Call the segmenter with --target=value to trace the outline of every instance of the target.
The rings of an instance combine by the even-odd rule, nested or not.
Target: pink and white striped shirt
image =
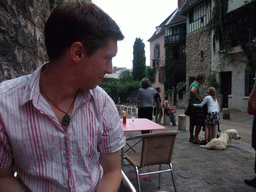
[[[99,162],[99,152],[106,153],[111,153],[120,150],[125,144],[125,137],[120,123],[120,119],[114,103],[104,90],[98,87],[92,90],[85,91],[81,90],[77,96],[71,116],[71,121],[65,132],[48,103],[40,93],[39,89],[40,67],[33,74],[6,81],[0,84],[0,169],[10,166],[13,162],[24,191],[34,191],[38,192],[45,191],[54,192],[74,191],[79,192],[94,191],[103,174],[103,170]]]

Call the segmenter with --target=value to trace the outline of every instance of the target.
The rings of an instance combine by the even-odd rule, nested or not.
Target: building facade
[[[255,23],[256,17],[254,12],[256,8],[256,1],[252,0],[245,1],[239,0],[234,1],[230,0],[215,5],[213,0],[188,0],[184,1],[178,1],[179,8],[168,18],[171,22],[165,21],[164,27],[165,29],[165,67],[170,62],[168,59],[171,55],[172,59],[179,54],[176,53],[180,48],[175,47],[176,41],[181,39],[181,34],[177,37],[177,33],[182,32],[176,28],[182,29],[182,23],[175,23],[174,17],[180,11],[185,18],[185,45],[180,44],[185,50],[186,74],[185,78],[186,86],[186,93],[180,98],[177,94],[177,106],[180,107],[186,106],[188,101],[188,88],[198,74],[203,73],[207,76],[207,80],[205,84],[201,86],[203,97],[206,96],[206,92],[208,87],[213,85],[212,79],[216,79],[215,85],[218,91],[218,98],[221,108],[227,108],[235,110],[246,111],[248,99],[254,83],[256,55],[256,28]],[[211,19],[214,18],[214,11],[217,11],[217,16],[226,5],[227,9],[225,14],[221,16],[225,18],[219,19],[216,23],[221,20],[226,23],[220,27],[226,32],[222,34],[218,31],[214,31],[210,26]],[[165,81],[170,81],[167,77],[171,72],[166,71]],[[176,83],[181,80],[175,77],[175,80],[170,80]],[[179,65],[179,60],[174,66]],[[171,87],[165,87],[166,91]]]

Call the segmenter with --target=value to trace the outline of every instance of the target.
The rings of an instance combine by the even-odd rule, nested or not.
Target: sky
[[[113,60],[113,66],[120,67],[124,67],[128,69],[132,69],[133,51],[133,46],[136,38],[141,38],[145,46],[146,65],[150,66],[150,44],[148,40],[154,33],[157,26],[158,26],[177,8],[177,4],[178,0],[125,0],[92,0],[93,4],[94,3],[106,12],[118,24],[125,38],[124,40],[118,42],[118,52],[116,56]]]

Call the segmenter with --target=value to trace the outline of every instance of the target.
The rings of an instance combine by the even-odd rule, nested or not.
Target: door
[[[228,108],[228,95],[231,95],[232,79],[232,72],[222,72],[220,73],[221,85],[221,93],[223,97],[222,104],[221,108]]]

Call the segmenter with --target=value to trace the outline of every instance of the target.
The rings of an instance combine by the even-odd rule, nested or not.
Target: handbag
[[[192,110],[192,108],[190,104],[189,104],[184,114],[187,116],[191,116]]]

